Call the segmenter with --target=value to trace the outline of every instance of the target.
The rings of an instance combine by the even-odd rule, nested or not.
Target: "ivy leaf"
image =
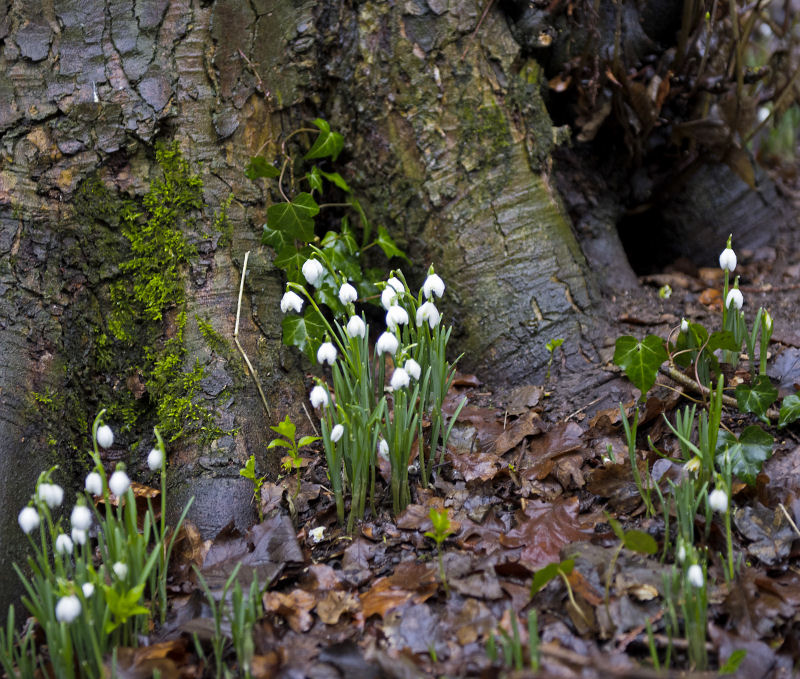
[[[304,192],[298,195],[293,201],[280,203],[270,206],[267,211],[267,220],[269,228],[286,233],[289,237],[301,240],[307,243],[312,241],[314,237],[314,224],[313,217],[319,213],[319,207],[311,194]]]
[[[287,246],[292,246],[294,240],[284,232],[269,228],[266,224],[263,227],[262,236],[261,240],[263,244],[271,246],[275,251],[277,253]]]
[[[763,419],[768,408],[777,400],[778,392],[766,375],[760,375],[753,384],[749,385],[742,383],[737,386],[735,392],[738,407],[741,412],[751,412]]]
[[[366,245],[371,236],[371,225],[362,207],[357,199],[351,195],[347,197],[347,201],[357,213],[361,222],[361,225],[363,234],[363,238],[362,242]]]
[[[634,529],[627,531],[623,529],[621,523],[616,519],[608,516],[608,521],[614,532],[626,548],[644,554],[655,554],[657,550],[657,544],[654,538],[646,532]]]
[[[322,342],[325,332],[325,326],[314,308],[309,306],[303,316],[293,315],[284,317],[282,322],[283,342],[285,346],[295,346],[309,356],[310,360],[314,361],[316,350]]]
[[[400,257],[410,261],[404,252],[398,248],[394,241],[390,236],[387,230],[384,226],[378,226],[378,235],[376,242],[383,251],[387,258]]]
[[[245,170],[245,176],[252,180],[260,178],[275,178],[280,176],[280,170],[272,165],[262,156],[256,156],[251,159]]]
[[[316,190],[321,193],[323,188],[322,174],[318,167],[314,166],[310,172],[305,175],[305,179],[308,181],[310,186],[312,190]]]
[[[568,575],[572,572],[574,565],[574,559],[568,559],[558,563],[551,563],[535,572],[531,585],[531,598],[537,593],[554,578],[561,574]]]
[[[311,148],[306,154],[304,158],[308,160],[329,157],[335,162],[344,145],[343,135],[331,131],[329,123],[322,119],[318,118],[312,122],[321,130]]]
[[[292,245],[288,245],[281,249],[276,256],[274,261],[274,265],[287,271],[291,269],[299,271],[307,258],[303,251],[299,251]]]
[[[718,349],[730,351],[738,351],[741,349],[741,345],[737,345],[732,332],[726,330],[713,332],[708,338],[708,343],[705,350],[712,353]]]
[[[781,405],[779,418],[778,427],[781,428],[792,422],[796,421],[800,416],[800,396],[797,393],[786,396],[783,400]]]
[[[321,175],[339,188],[348,193],[352,192],[349,186],[338,172],[328,173],[323,171],[319,171]]]
[[[751,425],[742,432],[738,439],[726,430],[719,431],[716,453],[716,462],[719,468],[723,466],[726,447],[731,459],[733,473],[749,485],[754,486],[757,474],[761,471],[762,463],[770,456],[773,445],[773,440],[771,436],[757,425]]]
[[[641,343],[631,336],[622,336],[617,339],[613,361],[617,365],[622,368],[629,379],[639,390],[643,396],[648,392],[655,382],[658,370],[662,363],[666,361],[668,357],[661,338],[655,335],[648,335]]]

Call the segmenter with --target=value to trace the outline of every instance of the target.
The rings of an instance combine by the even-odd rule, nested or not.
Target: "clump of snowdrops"
[[[331,485],[334,492],[339,520],[343,523],[345,514],[344,493],[348,488],[352,497],[347,530],[352,530],[355,519],[363,516],[368,495],[372,504],[378,454],[389,460],[391,471],[391,493],[394,513],[400,512],[410,501],[408,474],[413,443],[419,441],[418,461],[422,484],[427,487],[436,458],[441,464],[449,435],[463,402],[447,423],[442,409],[445,397],[455,375],[454,363],[447,362],[446,351],[452,328],[444,326],[436,301],[444,295],[445,283],[431,266],[421,289],[416,294],[412,293],[401,271],[391,271],[388,280],[379,284],[381,304],[385,312],[385,327],[375,339],[374,356],[370,354],[370,330],[365,313],[357,311],[358,293],[354,286],[333,268],[322,251],[315,249],[313,256],[304,263],[302,272],[309,287],[291,281],[281,301],[282,312],[300,312],[306,301],[314,309],[316,321],[324,326],[324,340],[316,349],[316,360],[322,366],[329,365],[330,379],[319,378],[310,395],[311,405],[321,410],[322,437]],[[324,279],[329,281],[332,276],[338,285],[338,299],[344,312],[330,311],[331,321],[321,310],[314,289]],[[429,445],[424,445],[423,416],[431,422]],[[391,359],[392,373],[387,381],[387,358]]]

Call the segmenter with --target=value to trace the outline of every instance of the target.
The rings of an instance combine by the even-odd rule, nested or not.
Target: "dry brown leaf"
[[[365,620],[376,614],[383,618],[389,611],[407,602],[422,603],[433,595],[439,589],[434,570],[426,565],[413,562],[404,562],[399,565],[392,576],[380,578],[374,582],[370,590],[360,597]]]
[[[265,592],[263,596],[263,603],[266,610],[285,618],[292,629],[296,632],[300,633],[308,631],[314,623],[311,612],[317,604],[316,597],[312,594],[300,589],[296,589],[286,595],[280,592]]]
[[[525,437],[540,434],[543,430],[543,424],[539,415],[532,410],[528,410],[515,420],[511,421],[509,425],[497,439],[495,443],[493,452],[497,455],[502,455],[508,451],[516,447]]]
[[[357,597],[349,592],[337,591],[329,591],[325,595],[318,603],[316,609],[316,613],[323,622],[328,625],[334,625],[338,623],[341,616],[346,613],[354,615],[360,612],[361,608],[360,603]]]
[[[506,465],[503,460],[494,453],[468,452],[454,452],[448,449],[445,458],[451,465],[455,471],[459,473],[467,483],[479,479],[485,482],[494,478]]]

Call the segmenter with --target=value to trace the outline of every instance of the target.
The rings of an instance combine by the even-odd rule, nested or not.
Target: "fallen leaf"
[[[389,611],[407,602],[422,603],[435,593],[438,589],[434,567],[414,562],[404,562],[399,565],[392,576],[378,578],[369,590],[361,596],[362,611],[365,619],[376,614],[383,618]]]
[[[328,625],[333,625],[337,624],[341,616],[346,613],[354,615],[360,612],[361,608],[359,600],[356,596],[348,592],[338,591],[330,591],[317,603],[316,612],[322,622]]]
[[[716,288],[708,288],[703,290],[699,296],[698,301],[705,306],[715,311],[722,312],[722,296],[720,290]]]
[[[308,631],[313,624],[313,618],[311,612],[317,604],[316,597],[312,594],[300,589],[296,589],[288,594],[274,591],[266,591],[263,596],[263,602],[265,610],[276,614],[286,619],[290,627],[296,632],[300,633]]]
[[[509,425],[497,439],[495,443],[493,452],[497,455],[501,455],[514,448],[526,437],[540,434],[544,428],[540,416],[532,410],[528,410],[518,418],[511,421]]]
[[[484,482],[493,479],[506,465],[502,459],[493,453],[454,451],[449,446],[445,458],[456,472],[468,483],[479,479]]]

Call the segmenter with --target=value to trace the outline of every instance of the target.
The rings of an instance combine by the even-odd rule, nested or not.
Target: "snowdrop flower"
[[[87,531],[75,528],[72,528],[71,533],[71,538],[74,544],[80,545],[84,545],[86,543],[88,535]]]
[[[720,255],[719,260],[719,264],[721,269],[731,272],[735,270],[737,263],[737,258],[735,252],[730,247],[726,247]]]
[[[63,502],[64,492],[62,488],[56,484],[42,483],[39,486],[37,493],[37,498],[41,501],[45,502],[51,509],[58,506]]]
[[[314,408],[324,407],[328,405],[328,394],[324,387],[317,385],[311,389],[309,398],[311,403]]]
[[[117,469],[111,476],[108,483],[109,489],[115,496],[119,497],[123,496],[130,486],[130,480],[125,471]]]
[[[689,325],[688,320],[687,322],[685,318],[682,318],[680,327],[680,331],[686,334],[689,330]]]
[[[95,472],[91,472],[86,476],[85,483],[85,490],[92,494],[92,495],[99,496],[103,494],[102,479],[99,473]]]
[[[697,588],[703,587],[704,582],[704,576],[702,568],[696,564],[692,564],[687,570],[687,579],[691,585]]]
[[[327,363],[331,366],[336,361],[337,355],[337,351],[334,345],[330,342],[324,342],[319,348],[317,354],[317,361],[321,364]]]
[[[117,562],[113,564],[112,569],[117,578],[124,581],[127,576],[128,572],[128,568],[126,564],[122,562]]]
[[[438,297],[442,297],[445,289],[445,285],[442,279],[437,274],[433,273],[428,276],[423,284],[423,293],[426,299],[430,299],[434,294]]]
[[[393,305],[388,310],[386,316],[386,324],[389,330],[394,331],[396,330],[398,325],[404,325],[408,323],[409,319],[408,314],[405,309],[397,305]]]
[[[333,442],[338,442],[344,434],[344,427],[340,424],[336,424],[332,429],[330,433],[330,437]]]
[[[768,311],[764,310],[764,323],[767,330],[768,331],[772,331],[773,323],[773,319]]]
[[[72,510],[70,521],[73,528],[79,530],[84,531],[88,530],[92,522],[92,513],[90,509],[84,505],[78,504]]]
[[[323,275],[324,271],[323,265],[317,259],[309,259],[302,265],[302,273],[308,283],[313,286],[317,287]]]
[[[299,295],[292,291],[286,291],[283,296],[280,303],[281,312],[286,313],[291,309],[298,313],[302,310],[303,300]]]
[[[394,289],[396,293],[401,294],[406,290],[402,282],[396,277],[390,277],[387,281],[387,286],[388,286]]]
[[[92,583],[84,583],[81,588],[85,598],[89,598],[93,595],[95,587]]]
[[[428,301],[421,305],[418,309],[416,315],[416,323],[418,327],[427,321],[432,329],[439,323],[440,315],[438,310],[432,302]]]
[[[416,380],[419,380],[421,373],[421,366],[413,358],[406,361],[403,367],[410,377]]]
[[[107,449],[114,443],[114,435],[110,426],[104,424],[98,427],[96,436],[97,444],[101,447]]]
[[[72,553],[73,549],[73,542],[68,535],[62,533],[56,538],[55,547],[56,552],[60,554],[65,554]]]
[[[318,543],[324,539],[324,535],[325,529],[324,527],[320,526],[309,531],[309,535],[315,544]]]
[[[374,348],[379,356],[384,353],[388,353],[393,356],[396,352],[399,346],[399,342],[396,336],[390,332],[384,332],[379,337]]]
[[[721,513],[725,513],[728,508],[728,497],[726,492],[721,489],[714,489],[708,496],[708,501],[710,508],[714,511]]]
[[[340,302],[344,305],[354,302],[358,299],[358,294],[356,289],[352,284],[345,282],[341,287],[339,291],[338,295]]]
[[[768,119],[770,115],[770,111],[768,107],[763,106],[758,108],[757,113],[758,122],[762,123]],[[772,32],[767,24],[761,24],[760,27],[762,35],[765,33],[763,29],[767,28],[768,34]]]
[[[388,311],[389,308],[396,303],[396,300],[398,296],[398,292],[392,287],[387,285],[387,287],[382,291],[381,296],[381,303],[384,308]]]
[[[740,310],[743,305],[743,296],[741,292],[738,288],[734,288],[729,291],[726,301],[726,308],[730,309],[733,305],[736,310]]]
[[[364,337],[366,333],[366,326],[362,318],[357,316],[352,316],[348,322],[346,328],[348,336],[353,337]]]
[[[697,473],[701,468],[702,464],[701,460],[698,456],[694,456],[688,461],[684,465],[684,469],[688,472],[693,473]]]
[[[390,385],[393,390],[398,390],[408,386],[410,381],[409,375],[404,368],[396,368],[390,381]]]
[[[161,469],[163,460],[163,456],[162,452],[160,448],[154,447],[149,453],[147,459],[147,463],[150,470],[156,471]]]
[[[55,613],[57,621],[69,624],[77,618],[81,612],[81,603],[77,596],[70,595],[60,598],[55,607]]]
[[[686,557],[686,550],[684,545],[682,541],[681,540],[676,551],[676,558],[678,562],[683,563]]]
[[[381,438],[378,445],[378,452],[381,457],[388,460],[389,452],[389,448],[388,444],[385,439]]]
[[[21,510],[18,516],[18,523],[25,534],[29,534],[39,526],[40,522],[40,518],[36,509],[30,506],[27,506]]]

